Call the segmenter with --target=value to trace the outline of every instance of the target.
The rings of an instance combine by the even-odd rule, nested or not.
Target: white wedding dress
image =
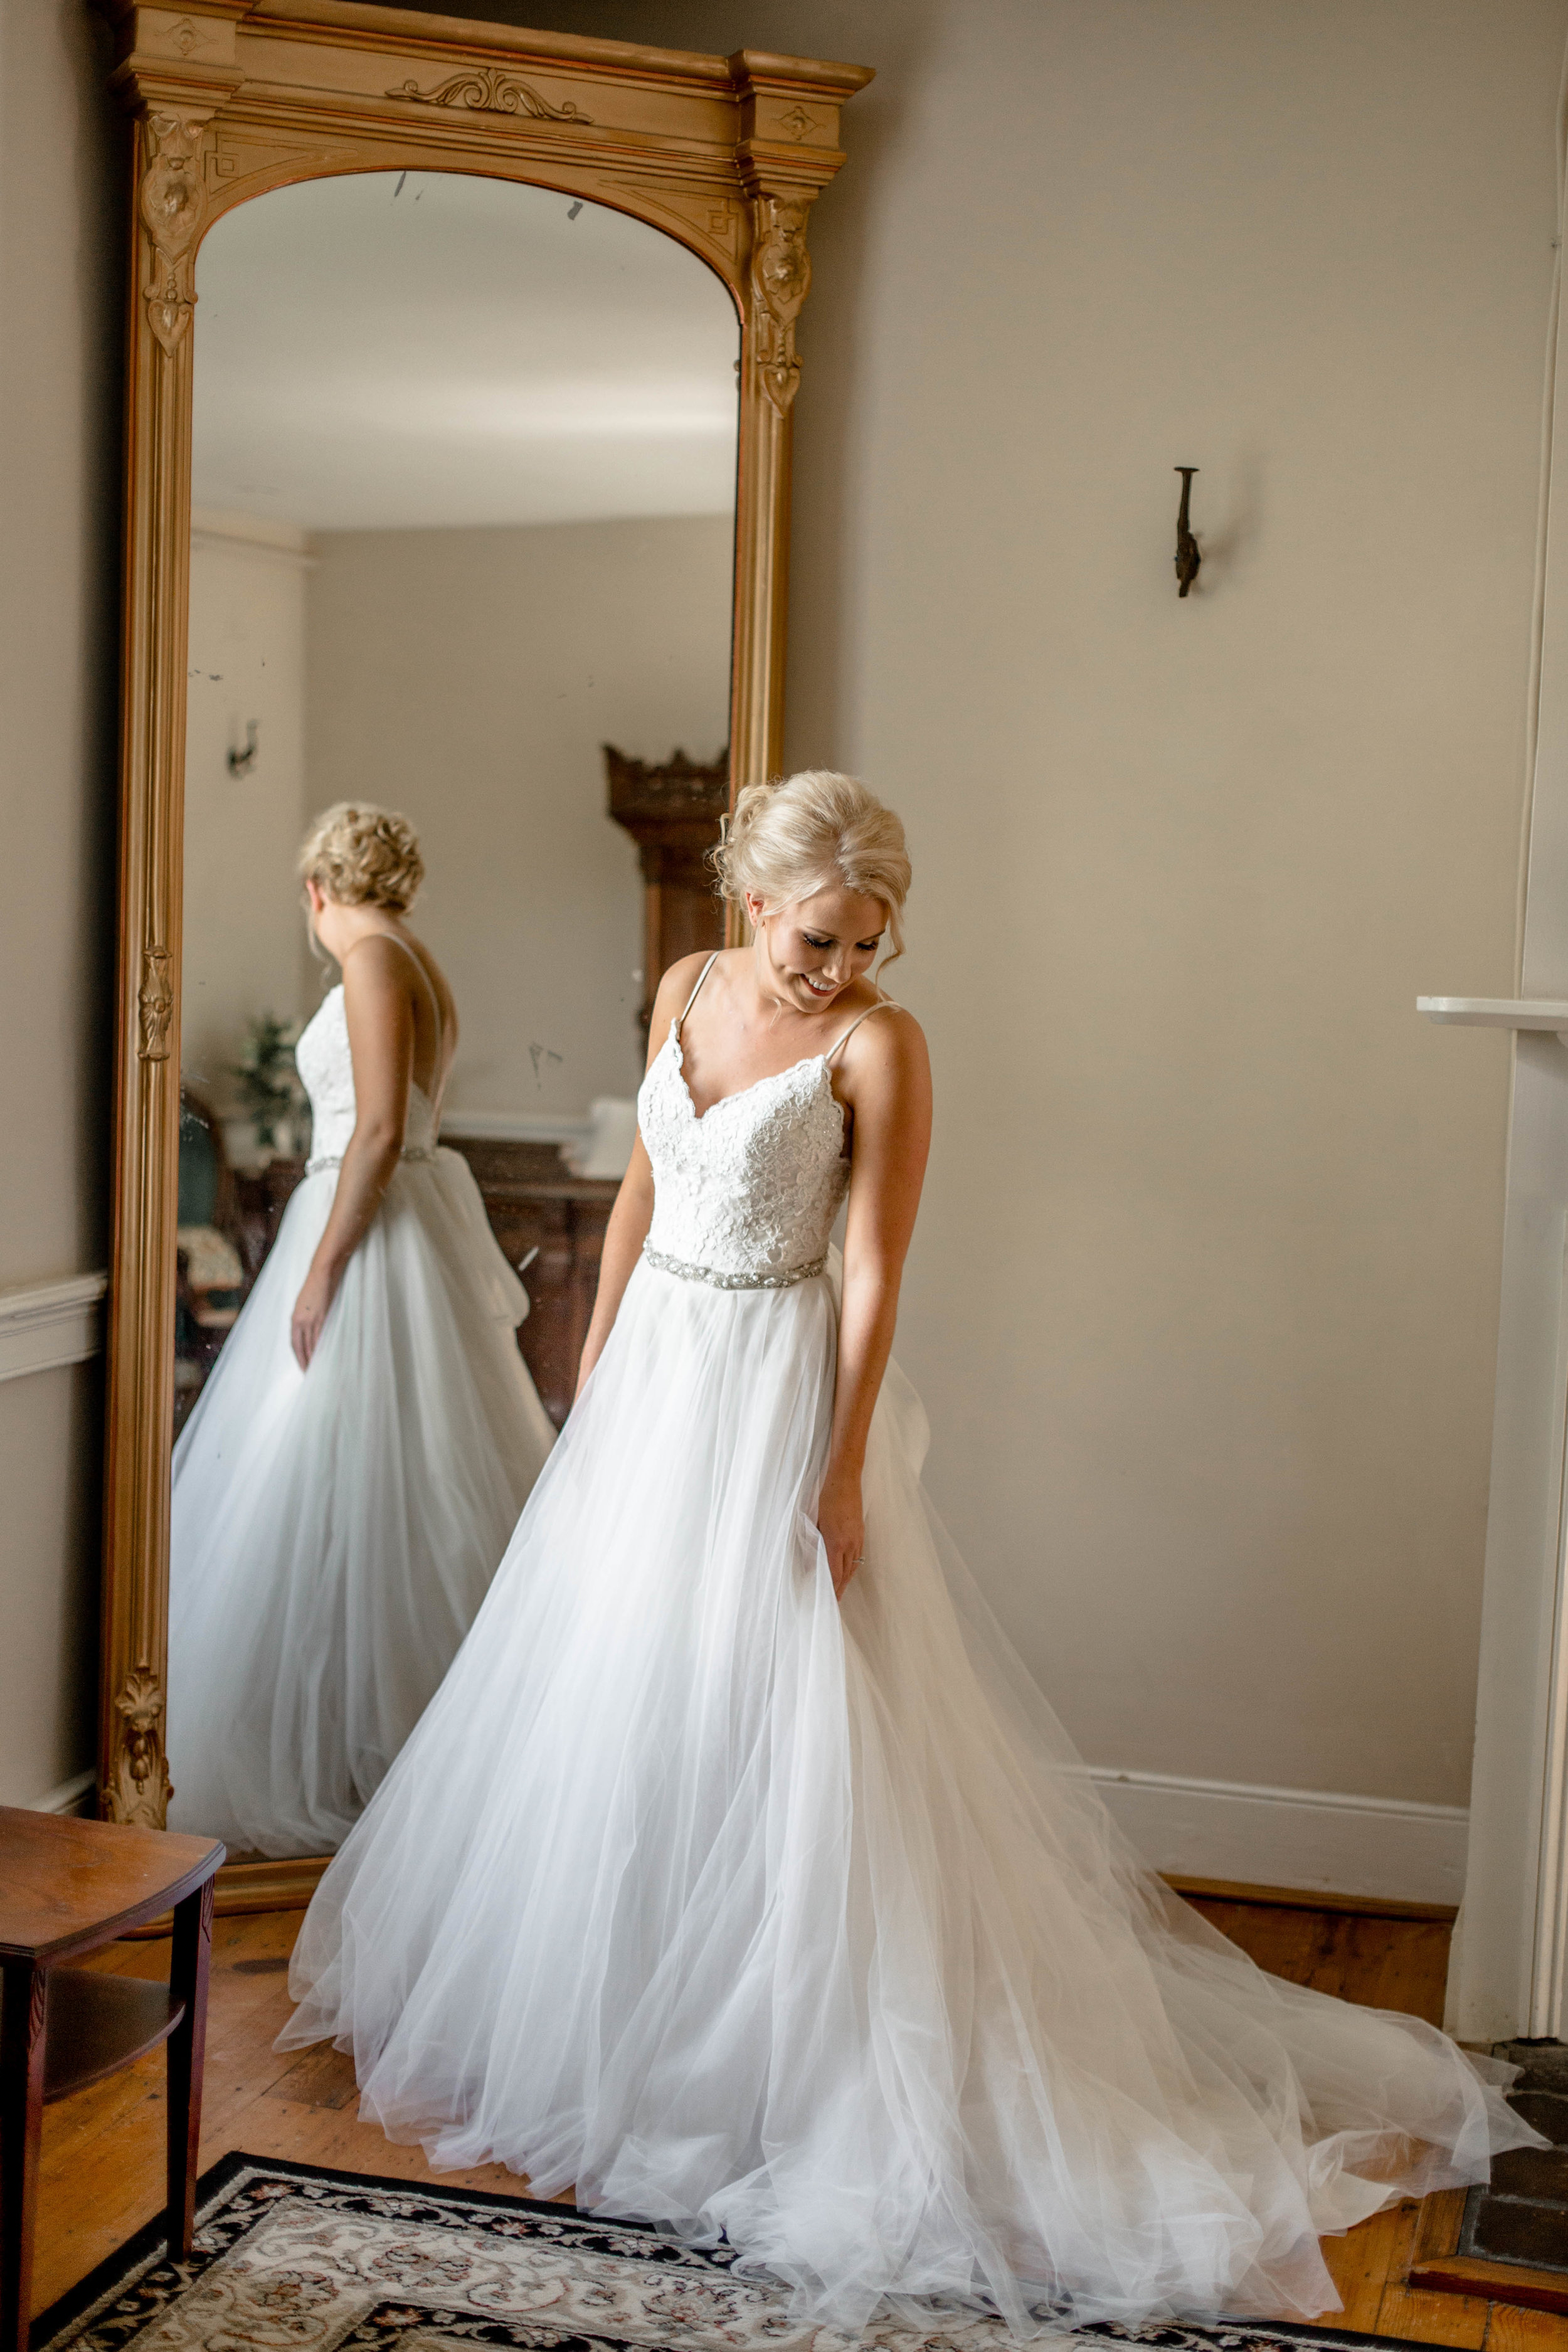
[[[795,2316],[851,2328],[910,2296],[990,2305],[1021,2328],[1043,2302],[1078,2321],[1231,2312],[1316,2315],[1338,2301],[1316,2244],[1396,2197],[1485,2178],[1489,2152],[1535,2138],[1453,2043],[1419,2020],[1352,2007],[1267,1976],[1161,1885],[1116,1832],[1064,1734],[981,1602],[919,1483],[928,1426],[909,1381],[889,1368],[865,1466],[866,1560],[839,1604],[814,1517],[834,1394],[837,1292],[827,1237],[848,1178],[828,1055],[808,1059],[695,1114],[675,1025],[642,1085],[638,1116],[658,1185],[652,1228],[605,1348],[537,1486],[472,1633],[408,1745],[318,1890],[296,1947],[287,2047],[331,2036],[354,2054],[365,2115],[450,2168],[500,2158],[546,2197],[574,2187],[579,2206],[655,2221],[792,2288]]]
[[[168,1744],[174,1790],[168,1823],[271,1856],[321,1853],[341,1845],[437,1687],[474,1619],[555,1434],[520,1355],[515,1328],[529,1310],[526,1294],[496,1244],[468,1161],[435,1143],[436,1112],[422,1090],[411,1085],[404,1153],[369,1229],[349,1262],[308,1371],[301,1372],[290,1348],[290,1313],[332,1208],[339,1165],[356,1122],[353,1076],[341,985],[327,995],[295,1050],[313,1113],[313,1156],[286,1210],[275,1244],[180,1437],[174,1456],[171,1535]]]

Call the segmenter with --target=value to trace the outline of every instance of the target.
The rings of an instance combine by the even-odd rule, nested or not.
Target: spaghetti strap
[[[673,1024],[674,1032],[679,1041],[682,1024],[718,958],[720,950],[714,950],[708,959],[681,1012]]]
[[[895,1000],[884,997],[878,1003],[868,1008],[852,1022],[824,1057],[826,1066],[831,1066],[841,1050],[861,1023],[876,1013],[885,1009],[902,1009]]]
[[[390,940],[409,955],[416,967],[428,999],[434,1020],[436,1034],[436,1068],[439,1069],[441,1052],[447,1037],[439,994],[421,955],[401,935],[392,931],[366,933],[365,938],[381,938]],[[351,955],[365,941],[362,939],[348,949],[347,953]]]

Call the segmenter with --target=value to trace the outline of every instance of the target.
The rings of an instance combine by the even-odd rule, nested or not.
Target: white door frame
[[[1552,464],[1553,451],[1568,454],[1568,364],[1561,297],[1564,111],[1559,99],[1559,242],[1543,415],[1542,514],[1531,697],[1533,747],[1521,933],[1519,1000],[1489,1007],[1424,1004],[1437,1018],[1478,1020],[1511,1028],[1513,1055],[1499,1348],[1466,1892],[1450,1972],[1447,2025],[1465,2042],[1563,2037],[1568,1988],[1568,463]]]

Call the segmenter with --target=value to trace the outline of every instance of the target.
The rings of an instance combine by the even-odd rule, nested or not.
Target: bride
[[[920,1486],[926,1421],[889,1350],[930,1133],[929,1071],[921,1032],[868,978],[879,947],[898,949],[910,868],[899,820],[854,779],[810,772],[742,793],[720,866],[752,925],[752,945],[677,965],[659,990],[635,1156],[612,1219],[577,1402],[467,1643],[400,1759],[316,1894],[294,1957],[287,2047],[331,2036],[353,2053],[366,2115],[448,2168],[500,2158],[542,2195],[662,2224],[792,2289],[795,2316],[851,2329],[909,2296],[994,2308],[1020,2330],[1046,2305],[1075,2321],[1225,2313],[1317,2315],[1338,2301],[1316,2242],[1403,2196],[1486,2178],[1489,2152],[1535,2139],[1480,2070],[1428,2024],[1346,2005],[1268,1976],[1165,1889],[1117,1833],[1058,1725],[986,1612]],[[828,1234],[848,1194],[841,1271]]]
[[[313,935],[343,973],[300,1039],[295,1058],[313,1109],[313,1151],[258,1280],[182,1433],[173,1459],[169,1659],[171,1749],[177,1780],[169,1822],[266,1855],[316,1853],[341,1844],[436,1690],[476,1614],[554,1434],[516,1346],[528,1298],[494,1241],[468,1162],[436,1145],[441,1096],[457,1045],[457,1013],[447,979],[404,919],[424,873],[414,829],[402,817],[363,803],[332,807],[310,830],[300,861]]]

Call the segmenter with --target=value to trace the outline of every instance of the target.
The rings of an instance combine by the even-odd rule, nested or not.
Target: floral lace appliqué
[[[638,1097],[638,1122],[655,1174],[656,1202],[647,1246],[664,1256],[724,1275],[779,1277],[822,1258],[848,1181],[848,1163],[843,1156],[843,1117],[825,1056],[814,1056],[720,1101],[699,1119],[683,1075],[681,1050],[673,1023],[669,1036],[647,1074]]]

